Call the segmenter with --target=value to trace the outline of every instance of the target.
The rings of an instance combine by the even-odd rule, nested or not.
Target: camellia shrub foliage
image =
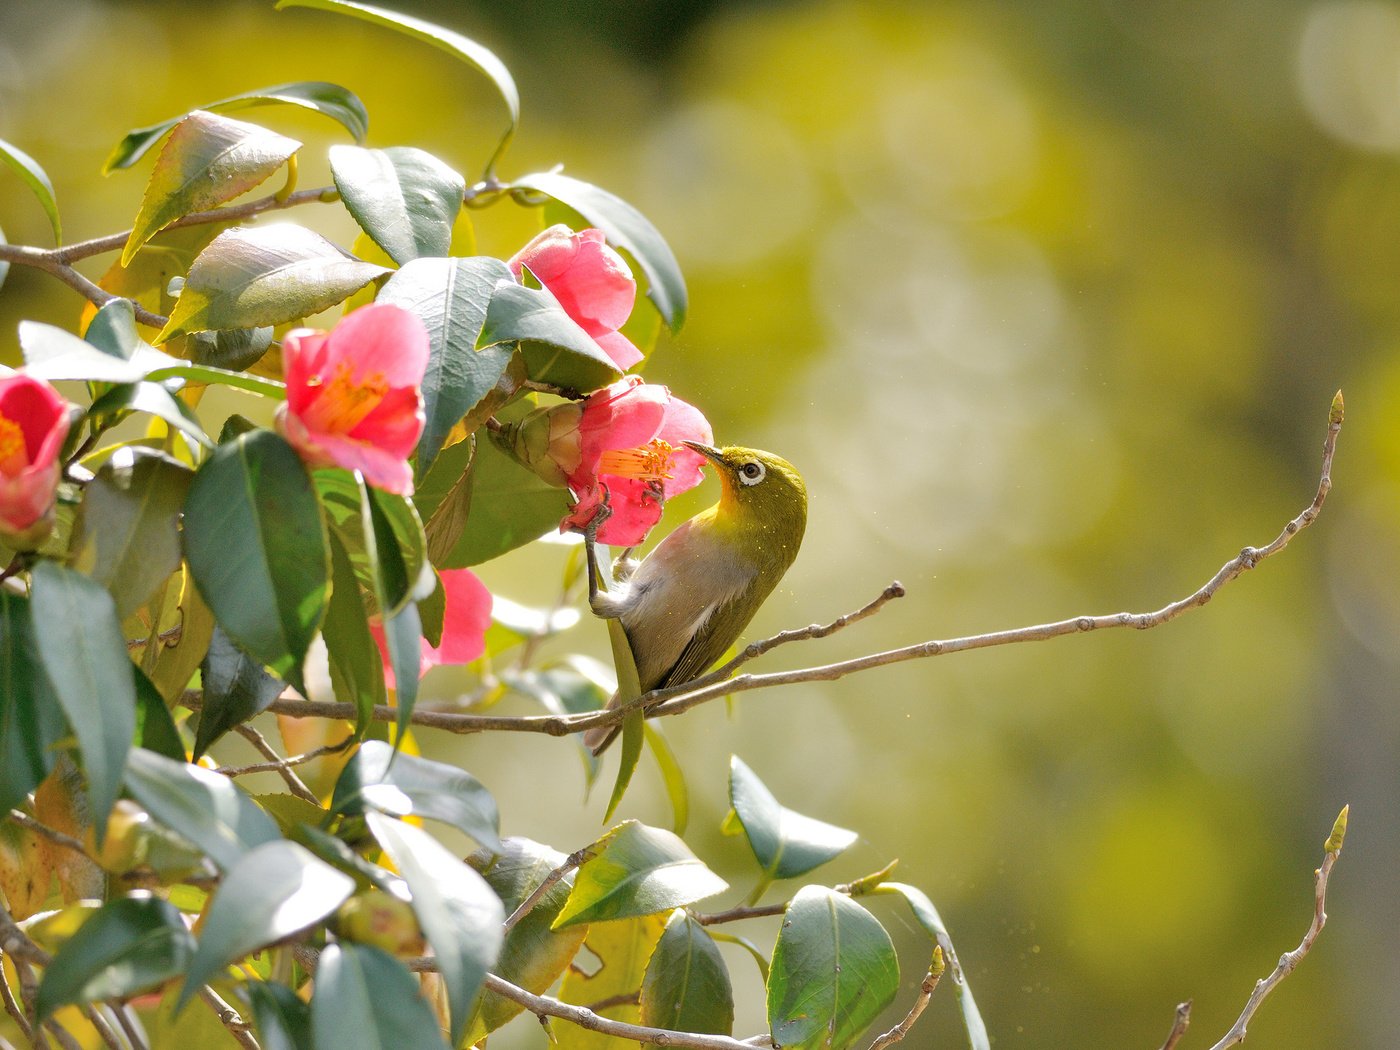
[[[70,330],[28,321],[19,326],[23,367],[0,378],[0,701],[0,934],[8,1024],[37,1046],[61,1030],[82,1032],[87,1045],[201,1046],[209,1027],[244,1046],[419,1048],[477,1044],[525,1008],[550,1020],[550,1038],[565,1048],[633,1045],[664,1029],[689,1046],[734,1046],[732,979],[716,941],[740,943],[758,962],[737,977],[765,983],[770,1040],[785,1047],[851,1047],[898,996],[900,967],[889,935],[861,900],[877,893],[901,897],[930,940],[917,972],[950,970],[974,1048],[988,1041],[936,910],[922,892],[879,873],[845,886],[799,885],[777,907],[757,904],[770,882],[802,878],[847,849],[856,834],[784,808],[752,769],[732,761],[728,831],[748,837],[758,889],[745,906],[674,831],[626,821],[553,847],[509,834],[487,784],[408,748],[421,673],[436,664],[470,664],[559,631],[560,620],[499,610],[471,567],[610,511],[598,539],[622,547],[643,542],[667,497],[701,480],[701,457],[682,442],[713,442],[700,390],[677,395],[634,374],[662,326],[681,328],[687,297],[679,266],[657,229],[621,198],[560,171],[500,174],[519,110],[511,75],[493,54],[455,32],[345,0],[284,0],[407,34],[472,64],[499,88],[509,130],[474,181],[413,145],[365,148],[366,109],[347,87],[293,82],[214,102],[124,137],[107,161],[112,171],[155,157],[129,233],[65,245],[47,173],[19,144],[0,143],[0,153],[48,213],[59,248],[28,259],[76,288],[89,302]],[[649,744],[684,825],[684,785],[674,758],[636,704],[603,711],[617,684],[592,661],[559,658],[513,664],[454,728],[510,730],[512,720],[543,722],[571,762],[583,728],[622,727],[610,815]],[[274,705],[282,715],[322,718],[330,751],[348,758],[332,788],[318,796],[248,723]],[[273,103],[306,107],[343,125],[346,141],[329,149],[332,187],[296,188],[300,143],[243,118]],[[507,260],[473,251],[472,212],[517,206],[539,213],[541,233]],[[229,732],[250,738],[288,788],[255,797],[206,753]],[[360,230],[353,244],[337,246],[296,220],[323,208],[345,208]],[[784,913],[776,943],[759,946],[728,932],[727,921]],[[484,713],[505,687],[541,705],[539,716]],[[577,595],[583,560],[578,546],[561,548],[566,588]],[[464,860],[433,836],[444,825],[480,846]],[[70,264],[104,253],[113,261],[96,286]],[[635,679],[626,640],[610,626],[619,677]],[[334,703],[308,699],[327,674]]]

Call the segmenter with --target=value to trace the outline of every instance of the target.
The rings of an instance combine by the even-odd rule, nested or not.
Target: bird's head
[[[738,532],[743,540],[784,552],[788,558],[794,555],[805,530],[807,503],[806,489],[800,473],[787,461],[770,452],[739,446],[718,448],[686,440],[686,445],[707,459],[720,477],[722,491],[718,509],[718,523]]]

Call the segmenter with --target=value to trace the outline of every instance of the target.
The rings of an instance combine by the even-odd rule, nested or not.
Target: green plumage
[[[633,651],[642,691],[683,683],[704,674],[736,640],[796,557],[806,525],[806,491],[800,475],[788,462],[770,453],[742,447],[713,448],[690,444],[713,464],[723,486],[719,502],[678,527],[617,587],[604,594],[592,589],[590,599],[595,613],[620,620]],[[600,750],[611,738],[611,729],[587,733],[584,742]]]

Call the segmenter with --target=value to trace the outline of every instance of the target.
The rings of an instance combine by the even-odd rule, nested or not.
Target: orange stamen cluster
[[[675,450],[669,443],[659,439],[653,439],[645,445],[627,449],[606,451],[600,457],[597,468],[597,474],[640,479],[652,482],[659,482],[673,477],[673,466],[672,455]]]
[[[303,421],[312,429],[327,433],[346,433],[352,429],[377,407],[390,389],[383,373],[376,372],[356,377],[351,362],[341,361],[328,382],[320,375],[311,375],[306,382],[307,387],[324,387],[315,400],[303,414]]]
[[[13,474],[29,466],[29,458],[23,431],[18,423],[0,414],[0,473]]]

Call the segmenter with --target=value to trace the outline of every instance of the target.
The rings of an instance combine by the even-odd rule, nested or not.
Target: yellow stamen
[[[323,387],[318,396],[303,415],[303,422],[312,430],[330,433],[345,433],[351,430],[381,402],[389,390],[389,386],[383,374],[378,372],[354,378],[351,362],[343,361],[338,364],[329,380],[320,375],[311,375],[305,383],[310,388]]]
[[[654,482],[670,479],[673,475],[672,454],[675,448],[664,440],[654,439],[645,446],[604,452],[600,458],[597,469],[597,474],[633,478]]]
[[[15,474],[29,466],[29,458],[23,431],[18,423],[0,414],[0,472],[7,474]]]

